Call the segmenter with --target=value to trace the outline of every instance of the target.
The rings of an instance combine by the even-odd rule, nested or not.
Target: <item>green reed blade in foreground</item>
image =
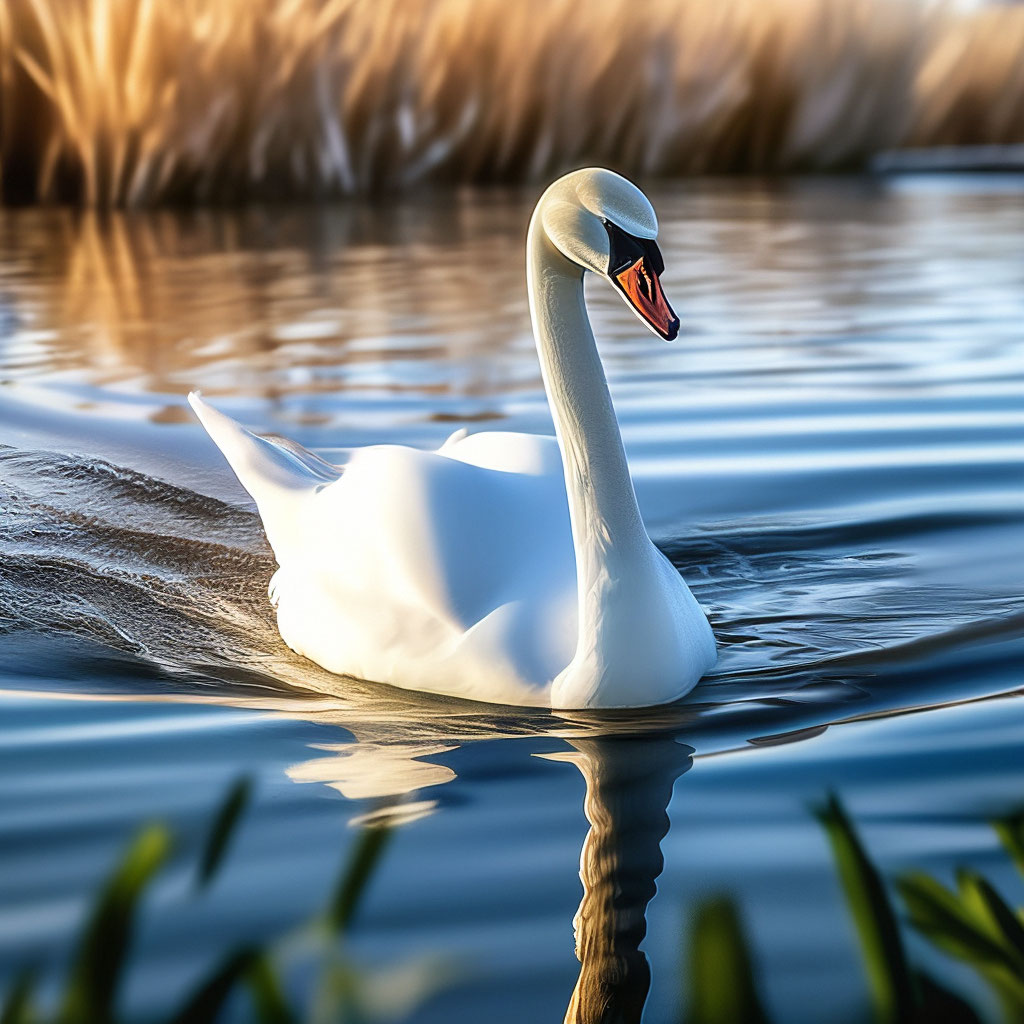
[[[79,938],[62,1001],[55,1016],[39,1016],[32,1005],[36,977],[31,970],[20,975],[6,995],[0,1010],[0,1024],[101,1024],[116,1024],[123,1020],[116,1012],[119,986],[127,970],[137,907],[171,849],[170,832],[162,826],[149,826],[132,842],[103,886]],[[432,964],[423,975],[424,966],[379,972],[368,979],[365,971],[351,962],[336,939],[349,929],[392,831],[389,827],[371,826],[361,830],[324,914],[303,926],[292,936],[326,944],[321,1002],[313,1001],[308,1019],[338,1021],[391,1019],[397,1004],[408,1010],[450,980],[451,974]],[[223,957],[170,1016],[156,1018],[169,1024],[213,1024],[236,993],[247,989],[252,1019],[260,1024],[293,1024],[307,1018],[301,1006],[290,1007],[284,995],[275,958],[280,945],[240,947]],[[214,817],[196,876],[199,889],[217,875],[252,790],[246,778],[233,784]]]
[[[264,952],[255,957],[247,972],[246,981],[255,1011],[258,1024],[295,1024],[297,1019],[288,1006],[278,976],[268,955]]]
[[[692,916],[690,928],[691,940],[688,975],[690,990],[686,1017],[687,1024],[767,1024],[767,1019],[757,987],[753,962],[736,905],[729,898],[719,897],[701,905]]]
[[[243,948],[228,954],[185,1001],[177,1013],[169,1019],[169,1024],[214,1024],[227,999],[240,979],[252,968],[257,956],[252,948]]]
[[[196,883],[198,888],[204,888],[212,881],[222,864],[229,845],[251,796],[252,784],[250,777],[243,776],[232,785],[219,807],[209,831],[198,869]]]
[[[824,827],[833,851],[836,867],[857,932],[874,1004],[876,1019],[885,1024],[901,1024],[914,1018],[916,1002],[914,984],[896,918],[880,874],[869,859],[841,803],[834,794],[830,794],[825,805],[815,813]]]
[[[922,873],[912,873],[900,878],[897,883],[899,891],[908,911],[911,925],[941,949],[954,957],[976,965],[1010,968],[998,939],[985,931],[962,904],[958,896],[933,878]]]
[[[975,919],[986,932],[999,941],[1019,978],[1024,979],[1024,928],[1012,910],[986,879],[975,872],[960,868],[956,876],[962,904],[971,911]]]
[[[967,1002],[909,963],[885,887],[839,800],[832,795],[817,814],[831,841],[837,869],[857,930],[874,999],[873,1019],[883,1024],[944,1021],[953,1024],[977,1024],[979,1016]],[[905,876],[897,882],[914,928],[941,950],[974,968],[993,987],[1009,1023],[1024,1020],[1024,920],[980,874],[961,868],[954,891],[922,872]],[[152,825],[137,836],[103,886],[80,937],[55,1024],[114,1024],[119,984],[126,969],[138,903],[169,854],[171,842],[167,829]],[[692,917],[687,1024],[768,1024],[750,949],[738,911],[732,900],[721,896],[699,907]],[[371,826],[360,830],[324,916],[306,927],[327,943],[319,996],[310,1009],[314,1017],[374,1019],[387,1012],[362,970],[350,962],[335,937],[348,931],[392,833],[389,827]],[[235,950],[223,958],[167,1020],[169,1024],[214,1024],[230,998],[245,985],[258,1024],[295,1024],[303,1015],[286,1003],[272,951],[255,947]],[[242,779],[231,788],[216,814],[204,851],[199,879],[214,878],[249,798],[249,783]],[[43,1019],[33,1009],[34,975],[27,971],[18,978],[0,1010],[0,1024],[36,1024]],[[1009,854],[1016,859],[1021,849],[1021,815],[996,824]],[[412,1005],[438,986],[433,968],[429,985],[418,984]],[[384,974],[372,983],[402,986],[399,974]]]
[[[36,1019],[32,1005],[32,1001],[35,985],[35,972],[30,969],[26,969],[17,976],[0,1010],[0,1024],[25,1024]]]
[[[919,873],[904,876],[897,884],[909,912],[911,925],[940,950],[972,967],[985,979],[999,997],[1008,1021],[1024,1021],[1024,962],[1021,955],[1020,920],[983,878],[971,872],[961,871],[958,875],[958,892],[951,891],[929,876]]]
[[[328,921],[332,929],[339,932],[347,931],[353,919],[371,876],[386,846],[391,834],[391,829],[383,826],[368,826],[363,828],[339,881],[328,911]]]
[[[58,1017],[59,1024],[102,1024],[112,1019],[119,984],[127,964],[127,956],[130,948],[137,904],[151,879],[165,861],[171,846],[170,835],[166,827],[155,825],[144,829],[132,843],[100,893],[91,916],[80,939]]]

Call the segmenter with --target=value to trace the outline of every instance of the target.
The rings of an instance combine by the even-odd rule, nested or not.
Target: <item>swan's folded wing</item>
[[[288,455],[301,466],[308,478],[320,483],[331,483],[340,478],[343,472],[343,466],[333,464],[290,439],[277,435],[254,435],[257,439],[275,447]],[[350,454],[348,449],[334,449],[339,453],[343,453],[347,458]]]
[[[281,438],[255,435],[202,399],[197,391],[188,395],[189,402],[202,424],[231,466],[242,485],[259,504],[261,497],[277,491],[303,491],[317,488],[341,478],[342,470],[326,462],[294,442]]]
[[[283,439],[257,436],[214,408],[193,391],[188,400],[205,429],[227,460],[242,485],[256,502],[270,542],[279,560],[300,531],[299,525],[306,500],[342,477],[342,470],[330,464],[293,442]]]

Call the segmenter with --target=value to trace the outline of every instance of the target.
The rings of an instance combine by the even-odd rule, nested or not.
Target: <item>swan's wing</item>
[[[244,488],[259,502],[262,495],[278,491],[312,490],[341,478],[342,471],[296,443],[285,438],[257,436],[203,400],[198,392],[191,392],[187,399],[203,426],[227,460]]]
[[[227,460],[242,485],[256,502],[272,545],[277,552],[279,542],[290,532],[303,499],[312,496],[341,477],[343,471],[291,441],[257,436],[214,408],[193,391],[188,399],[199,420]]]
[[[472,434],[462,428],[451,435],[437,451],[440,455],[482,468],[536,476],[562,477],[561,453],[556,439],[552,436],[498,431],[484,431]]]
[[[324,457],[309,450],[292,440],[279,435],[259,435],[256,440],[261,440],[282,450],[298,462],[311,476],[321,483],[331,483],[340,478],[343,472],[343,464],[329,462]],[[351,449],[329,449],[333,456],[340,453],[343,457],[342,462],[347,461],[351,456]]]
[[[454,448],[457,444],[469,436],[469,431],[467,427],[463,426],[455,430],[445,441],[438,450],[441,453],[448,454],[448,449]]]
[[[437,452],[385,444],[360,449],[349,462],[341,479],[302,502],[290,515],[263,521],[281,567],[275,584],[279,627],[288,645],[332,671],[419,688],[520,701],[522,681],[545,687],[570,661],[575,645],[576,568],[563,475],[495,471]],[[498,698],[495,677],[514,681]]]
[[[359,450],[359,447],[319,447],[317,455],[296,445],[306,455],[327,465],[339,477],[344,471],[346,465]],[[287,442],[293,445],[294,442]],[[273,440],[277,440],[276,435]]]

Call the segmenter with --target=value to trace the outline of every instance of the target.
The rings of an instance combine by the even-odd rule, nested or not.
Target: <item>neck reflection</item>
[[[675,780],[692,766],[692,750],[667,734],[573,739],[574,752],[554,757],[575,762],[586,780],[585,814],[591,826],[581,851],[580,874],[584,892],[574,923],[577,956],[580,961],[580,973],[564,1019],[569,1024],[639,1024],[650,986],[650,967],[639,947],[646,934],[646,909],[656,890],[655,881],[664,867],[660,844],[669,827],[667,808]]]

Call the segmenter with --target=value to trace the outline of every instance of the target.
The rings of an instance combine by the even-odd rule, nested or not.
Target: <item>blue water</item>
[[[654,185],[669,296],[684,321],[682,340],[668,347],[644,332],[611,290],[594,281],[587,293],[646,522],[708,610],[722,649],[717,671],[677,708],[601,718],[465,704],[332,677],[291,654],[278,639],[264,591],[274,565],[246,498],[182,403],[193,387],[251,426],[325,449],[385,441],[435,445],[456,427],[549,430],[524,299],[522,241],[532,196],[518,192],[462,193],[372,207],[107,217],[29,210],[0,214],[0,896],[0,985],[28,960],[48,965],[51,991],[93,890],[141,820],[167,819],[182,837],[172,864],[147,904],[125,1003],[138,1016],[168,1005],[235,941],[282,935],[321,906],[363,819],[389,820],[396,830],[351,935],[352,954],[370,970],[439,956],[456,976],[402,1020],[561,1020],[579,975],[573,939],[588,784],[603,865],[585,872],[588,915],[600,937],[609,884],[646,918],[647,1022],[678,1020],[689,911],[712,892],[733,894],[745,917],[769,1008],[783,1021],[861,1020],[868,992],[826,842],[809,809],[831,788],[841,793],[884,871],[976,865],[1021,902],[1019,885],[987,821],[1024,801],[1024,362],[1024,179],[942,178]],[[196,851],[225,785],[244,771],[256,778],[255,802],[210,896],[191,898]],[[912,938],[912,954],[989,1009],[972,975]],[[644,983],[634,913],[614,938],[629,963],[633,995]]]

